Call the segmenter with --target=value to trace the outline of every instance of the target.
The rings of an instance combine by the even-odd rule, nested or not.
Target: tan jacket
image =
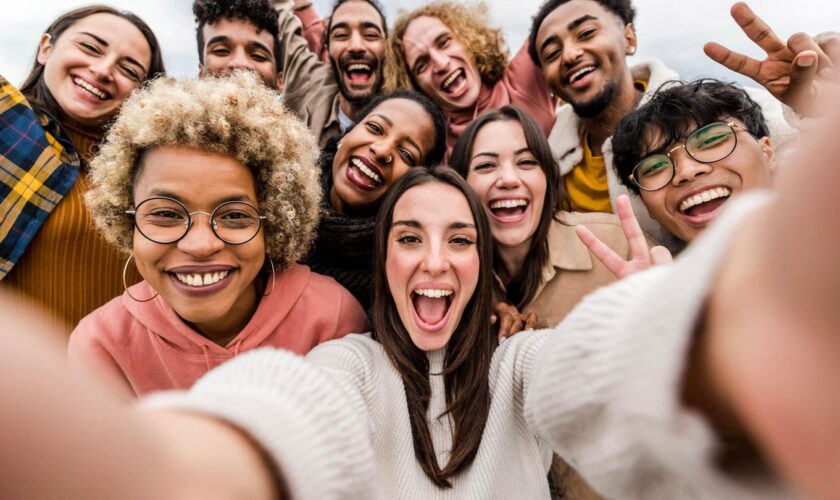
[[[561,321],[583,297],[600,287],[615,281],[615,277],[600,262],[577,237],[574,227],[583,223],[600,239],[617,253],[626,258],[630,256],[630,250],[617,216],[604,213],[589,213],[561,211],[556,214],[548,235],[549,243],[549,260],[542,270],[542,283],[538,288],[535,297],[523,312],[536,312],[539,320],[538,328],[552,327]],[[497,296],[505,297],[505,287],[496,276]]]

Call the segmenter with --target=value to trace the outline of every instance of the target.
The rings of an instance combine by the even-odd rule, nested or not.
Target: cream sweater
[[[402,382],[380,345],[366,336],[353,335],[323,344],[304,359],[284,351],[262,350],[247,353],[210,372],[188,392],[162,394],[147,402],[145,406],[204,412],[229,421],[251,435],[274,458],[295,499],[363,498],[480,499],[548,498],[546,479],[552,448],[569,461],[595,489],[610,498],[655,499],[692,498],[781,498],[786,494],[770,476],[735,478],[719,472],[712,463],[716,437],[702,417],[679,403],[681,376],[694,326],[718,262],[743,215],[764,201],[762,197],[745,195],[673,265],[638,274],[590,295],[557,328],[519,334],[499,345],[489,371],[492,404],[479,451],[471,467],[453,480],[453,489],[438,489],[426,478],[415,459]],[[445,404],[442,377],[431,375],[430,428],[440,464],[446,462],[451,444],[449,420],[436,418]],[[431,374],[439,371],[444,353],[430,352]]]

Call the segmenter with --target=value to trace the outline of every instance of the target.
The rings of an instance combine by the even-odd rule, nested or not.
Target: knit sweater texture
[[[275,460],[295,499],[368,498],[480,499],[548,498],[546,475],[552,448],[565,458],[602,494],[611,498],[648,499],[699,498],[783,498],[787,493],[770,474],[751,478],[732,477],[720,471],[712,460],[717,438],[704,418],[681,403],[681,381],[697,320],[717,269],[740,220],[766,200],[744,194],[676,263],[637,274],[590,295],[557,328],[522,333],[502,343],[494,354],[489,377],[492,401],[480,447],[472,465],[452,480],[452,489],[439,489],[423,474],[414,457],[403,383],[378,343],[365,336],[353,335],[321,345],[304,358],[265,349],[250,353],[209,373],[188,392],[159,395],[145,403],[147,407],[203,412],[228,421],[253,437]],[[450,423],[436,415],[444,404],[443,383],[434,373],[442,367],[443,351],[429,352],[432,393],[429,419],[439,464],[447,460],[451,444]]]

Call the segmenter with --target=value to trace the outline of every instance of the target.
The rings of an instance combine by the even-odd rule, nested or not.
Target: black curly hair
[[[197,23],[196,33],[199,58],[200,63],[204,64],[204,47],[205,43],[203,29],[206,24],[213,24],[220,20],[227,19],[239,19],[250,23],[257,27],[258,31],[266,30],[271,34],[274,42],[273,49],[277,71],[282,71],[282,53],[279,39],[278,14],[272,7],[269,0],[195,0],[192,7]]]
[[[547,0],[540,8],[533,18],[529,36],[528,51],[531,58],[538,67],[541,67],[536,45],[538,32],[542,24],[546,17],[559,7],[567,3],[572,0]],[[634,22],[636,12],[632,5],[631,0],[593,0],[601,5],[607,10],[614,13],[617,16],[626,24]]]

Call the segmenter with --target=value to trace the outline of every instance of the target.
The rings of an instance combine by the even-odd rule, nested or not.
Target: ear
[[[631,23],[627,23],[624,28],[624,36],[626,44],[626,55],[634,55],[636,51],[637,45],[637,39],[634,25]]]
[[[776,152],[772,145],[770,138],[768,136],[764,136],[758,140],[758,142],[762,152],[767,160],[767,164],[771,174],[775,174],[777,170],[778,164]]]
[[[43,33],[40,38],[38,52],[36,56],[37,62],[42,65],[45,65],[53,45],[51,41],[52,37],[49,33]]]
[[[283,71],[279,71],[276,75],[276,90],[280,93],[282,93],[284,89],[284,73]]]
[[[201,77],[205,76],[205,67],[203,64],[199,63],[198,67],[199,71],[198,72],[198,76]]]

